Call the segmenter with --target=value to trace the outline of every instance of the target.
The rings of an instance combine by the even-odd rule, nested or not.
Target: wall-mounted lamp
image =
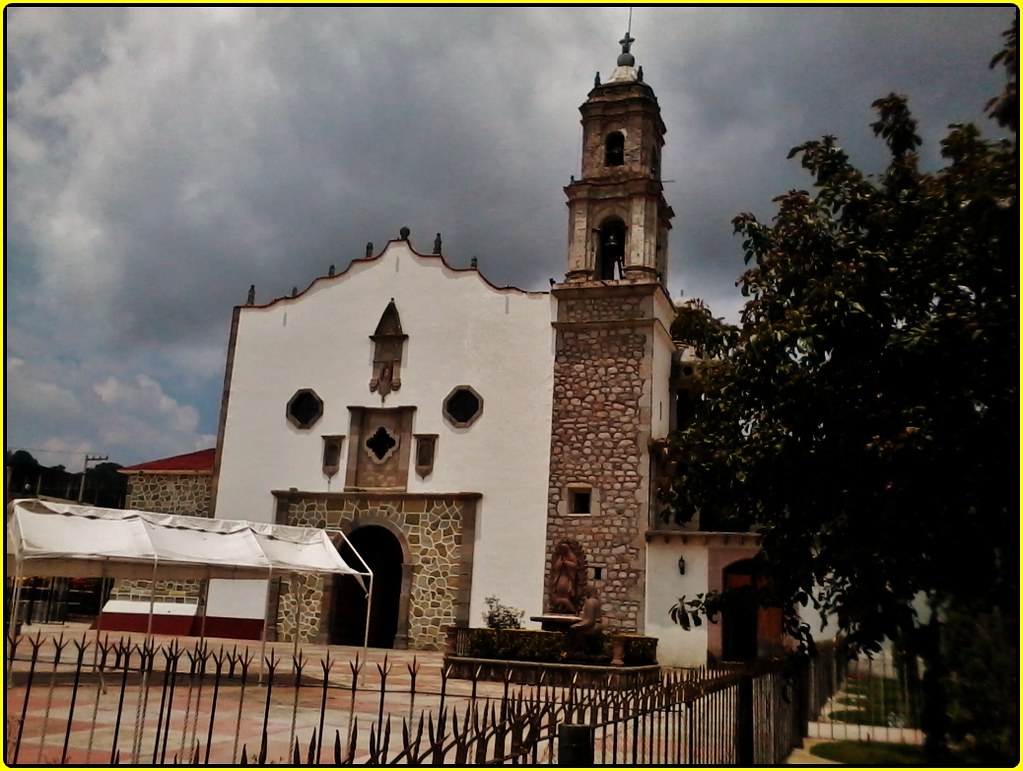
[[[685,575],[686,565],[685,561],[684,556],[680,556],[677,563],[680,576],[681,575]]]

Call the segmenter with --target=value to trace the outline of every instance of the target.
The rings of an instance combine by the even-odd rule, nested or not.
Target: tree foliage
[[[707,376],[707,396],[694,422],[670,439],[677,473],[664,501],[677,519],[699,518],[761,535],[760,571],[771,580],[759,600],[787,610],[787,630],[812,646],[794,608],[810,604],[842,629],[855,650],[877,650],[884,639],[909,638],[923,626],[915,603],[922,596],[939,614],[963,600],[1018,617],[1019,277],[1018,140],[986,140],[975,126],[954,124],[942,144],[943,167],[931,173],[921,170],[917,152],[921,142],[905,96],[891,94],[873,103],[878,118],[871,128],[888,149],[888,167],[875,178],[858,171],[832,135],[801,144],[790,152],[813,179],[813,191],[795,190],[775,199],[779,211],[770,225],[745,212],[734,219],[748,267],[737,282],[748,299],[738,329],[707,325],[703,340],[688,341],[719,361]],[[1015,134],[1018,124],[1015,26],[991,66],[1006,65],[1010,78],[1004,94],[988,104],[989,114]],[[719,609],[727,595],[682,598],[671,614],[680,624]]]

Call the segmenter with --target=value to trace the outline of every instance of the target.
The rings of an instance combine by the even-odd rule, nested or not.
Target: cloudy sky
[[[231,310],[255,283],[259,302],[286,294],[361,255],[368,240],[379,248],[407,224],[413,245],[427,252],[439,230],[448,262],[464,267],[474,255],[490,280],[536,290],[563,276],[567,223],[562,188],[579,169],[579,108],[598,71],[610,75],[628,19],[627,8],[6,8],[6,447],[29,448],[42,462],[80,468],[84,451],[129,464],[214,445]],[[716,314],[735,319],[741,302],[734,285],[743,263],[729,220],[743,209],[769,220],[774,195],[809,184],[786,151],[805,140],[833,133],[862,168],[878,171],[883,157],[869,130],[871,101],[892,91],[906,93],[921,125],[927,164],[938,164],[938,141],[951,121],[984,121],[982,107],[1001,87],[1001,73],[987,67],[1015,13],[1014,6],[868,8],[642,7],[633,12],[634,55],[659,98],[668,132],[663,164],[667,198],[677,213],[671,237],[670,292],[705,298]]]

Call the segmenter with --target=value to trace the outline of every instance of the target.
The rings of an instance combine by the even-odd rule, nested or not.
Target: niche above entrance
[[[400,371],[405,342],[409,337],[403,333],[399,314],[393,298],[392,298],[383,313],[374,332],[370,337],[374,345],[373,362],[373,375],[369,383],[369,391],[378,393],[383,401],[390,392],[399,390],[401,386]]]

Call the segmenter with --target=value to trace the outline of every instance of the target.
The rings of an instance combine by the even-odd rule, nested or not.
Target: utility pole
[[[95,461],[104,461],[108,459],[108,456],[91,456],[86,453],[83,466],[83,470],[78,497],[78,503],[84,502],[83,501],[87,468],[89,463]]]

